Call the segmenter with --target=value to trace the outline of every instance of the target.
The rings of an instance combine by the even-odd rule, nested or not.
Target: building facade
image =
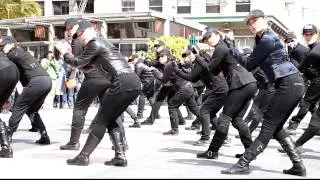
[[[111,0],[35,0],[40,4],[43,9],[43,17],[21,19],[0,21],[0,28],[5,29],[11,28],[8,32],[12,34],[25,45],[29,48],[37,44],[49,44],[49,50],[53,41],[64,36],[63,21],[69,17],[74,17],[80,19],[89,19],[96,23],[100,31],[104,29],[103,33],[126,55],[147,48],[146,43],[150,38],[161,35],[173,35],[188,38],[193,34],[199,37],[206,26],[212,26],[222,31],[235,37],[238,47],[252,46],[254,42],[253,37],[244,23],[243,20],[250,10],[257,9],[263,10],[268,17],[272,29],[282,37],[289,31],[293,31],[299,35],[306,17],[311,22],[310,13],[310,8],[305,8],[300,0]],[[46,29],[44,38],[35,35],[43,30],[43,26]],[[37,46],[37,51],[42,51],[41,47]]]

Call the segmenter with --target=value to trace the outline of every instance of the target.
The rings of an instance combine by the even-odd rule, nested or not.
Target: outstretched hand
[[[72,52],[72,50],[71,46],[67,41],[63,40],[60,41],[59,40],[55,46],[58,51],[62,54],[64,54]]]
[[[228,47],[229,48],[235,48],[236,46],[235,45],[235,41],[229,37],[227,36],[225,36],[224,40],[223,40],[226,44]]]

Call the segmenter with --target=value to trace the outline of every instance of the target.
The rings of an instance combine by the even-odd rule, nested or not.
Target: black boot
[[[107,161],[103,164],[107,165],[112,166],[120,166],[124,167],[127,166],[127,161],[125,156],[124,147],[124,139],[122,136],[119,128],[115,128],[109,133],[112,143],[115,148],[115,157],[110,160],[111,161]]]
[[[197,153],[197,158],[212,159],[218,159],[218,152],[215,152],[208,150],[202,153]]]
[[[249,165],[250,161],[249,161],[243,156],[241,156],[237,163],[232,166],[231,168],[224,170],[221,171],[222,174],[249,174],[250,172]]]
[[[73,159],[68,159],[67,162],[68,165],[86,166],[88,166],[90,161],[89,157],[90,157],[91,154],[100,142],[102,140],[100,139],[91,133],[90,133],[83,148],[78,156],[77,156]]]
[[[292,135],[296,134],[296,130],[298,126],[300,121],[296,118],[294,116],[289,122],[289,124],[287,128],[287,132],[291,135]]]
[[[150,115],[146,120],[141,123],[141,125],[153,125],[154,122],[157,117],[156,116],[158,115],[160,107],[161,107],[162,103],[162,101],[158,102],[160,101],[156,101],[152,106],[152,109]]]
[[[292,140],[291,137],[286,137],[280,141],[280,143],[282,147],[289,157],[293,164],[293,166],[291,169],[287,170],[283,170],[284,175],[285,174],[288,174],[300,176],[306,176],[306,170],[302,161],[299,154],[298,155],[296,148],[295,150],[295,145]]]
[[[0,152],[0,158],[12,158],[13,156],[13,152],[11,148],[8,140],[7,131],[6,127],[5,122],[4,122],[0,120],[0,134],[1,148],[2,148]]]
[[[123,150],[126,151],[129,149],[126,138],[124,136],[123,143]],[[114,150],[115,150],[115,148],[113,145],[111,149]],[[110,138],[110,140],[111,140],[111,139]]]
[[[80,145],[79,140],[81,133],[81,129],[79,129],[72,127],[71,130],[71,136],[69,141],[66,145],[60,146],[60,150],[79,150]]]
[[[130,124],[129,127],[134,128],[141,128],[141,124],[138,122],[138,118],[134,118],[134,120],[133,118],[134,122],[131,126]]]
[[[251,144],[251,145],[244,153],[239,159],[238,162],[231,167],[225,170],[222,170],[221,173],[224,174],[246,174],[250,173],[249,165],[252,160],[254,160],[259,153],[263,152],[265,146],[262,142],[257,139]]]
[[[35,141],[35,143],[45,145],[49,145],[50,143],[50,139],[46,131],[47,130],[42,130],[41,132],[40,130],[40,135],[41,135],[40,139]]]

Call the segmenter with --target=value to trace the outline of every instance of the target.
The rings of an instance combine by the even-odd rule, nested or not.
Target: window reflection
[[[107,24],[108,32],[108,38],[118,39],[127,38],[147,38],[153,36],[161,35],[163,31],[162,21],[161,20],[157,20],[155,21],[136,22],[116,23],[109,23]]]
[[[152,10],[162,12],[162,0],[149,0],[149,9]]]

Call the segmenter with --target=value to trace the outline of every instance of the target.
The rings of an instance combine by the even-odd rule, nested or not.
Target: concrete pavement
[[[234,156],[237,153],[242,153],[244,150],[240,140],[234,137],[239,133],[232,127],[230,127],[231,147],[224,146],[220,149],[219,160],[196,159],[196,153],[207,150],[207,146],[203,147],[193,146],[193,142],[199,139],[199,135],[194,131],[186,131],[184,127],[189,126],[192,121],[188,120],[186,125],[180,127],[180,134],[177,136],[165,136],[161,133],[170,130],[169,116],[166,105],[160,108],[162,119],[157,119],[153,126],[143,126],[137,129],[127,127],[133,122],[127,114],[125,114],[125,122],[126,134],[129,146],[129,150],[126,154],[128,161],[128,167],[115,167],[105,166],[104,162],[114,156],[114,151],[111,150],[111,143],[107,133],[104,138],[91,156],[90,162],[89,166],[83,167],[66,165],[66,159],[73,158],[81,151],[63,151],[59,150],[59,146],[68,142],[70,134],[70,127],[72,114],[72,110],[68,109],[56,110],[41,110],[40,113],[44,121],[52,143],[50,145],[40,146],[33,142],[39,138],[39,133],[27,132],[31,126],[27,115],[22,120],[18,130],[13,137],[13,144],[14,154],[12,159],[1,159],[0,168],[2,171],[1,178],[211,178],[259,178],[281,178],[285,179],[290,178],[301,178],[297,176],[286,175],[282,173],[282,169],[289,169],[292,165],[289,159],[285,154],[281,154],[276,151],[279,145],[275,140],[271,140],[270,143],[263,153],[254,161],[251,164],[252,173],[248,175],[226,175],[220,174],[221,170],[229,167],[238,161]],[[303,147],[307,152],[301,156],[307,169],[307,178],[316,178],[320,176],[320,149],[319,147],[320,139],[318,135],[309,142]],[[303,132],[302,128],[307,127],[310,116],[309,114],[299,127],[299,135],[292,137],[295,139]],[[97,111],[97,107],[91,107],[87,115],[87,119],[92,119]],[[7,122],[10,114],[1,114],[0,117]],[[81,138],[81,148],[86,140],[87,134],[83,134]],[[145,117],[150,113],[150,107],[146,105]],[[185,107],[180,107],[184,117],[186,114]],[[257,129],[253,134],[254,139],[260,129]],[[90,124],[90,120],[86,120],[86,128]],[[132,106],[135,111],[137,106]]]

